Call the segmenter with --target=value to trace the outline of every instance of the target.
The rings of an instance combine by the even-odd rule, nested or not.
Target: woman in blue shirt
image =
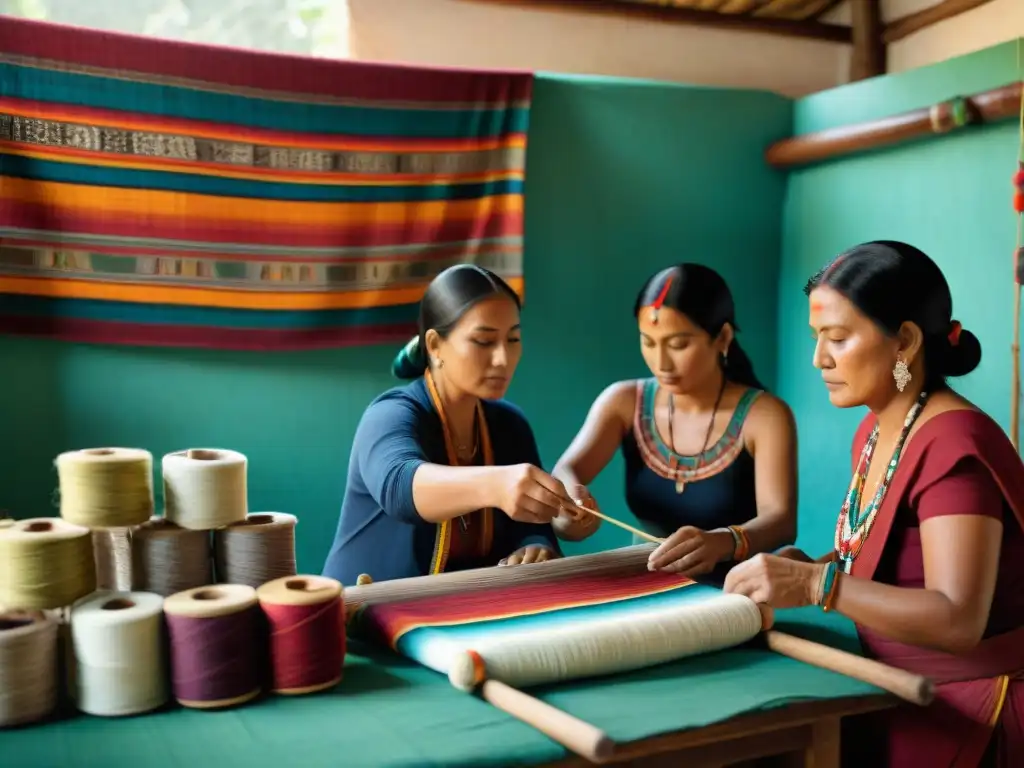
[[[736,338],[733,297],[721,275],[701,264],[683,263],[651,275],[637,297],[634,312],[638,324],[641,352],[652,374],[651,378],[616,382],[596,399],[581,429],[552,472],[584,506],[596,505],[586,488],[620,449],[625,461],[625,497],[631,512],[650,533],[666,540],[651,554],[650,568],[721,580],[734,561],[793,542],[796,528],[796,430],[787,404],[765,392]],[[569,509],[554,522],[560,538],[579,541],[597,530],[598,518]]]
[[[520,301],[515,292],[498,276],[475,265],[456,265],[434,278],[420,304],[419,335],[396,357],[393,373],[412,382],[385,392],[370,404],[362,417],[353,442],[344,497],[336,536],[322,573],[351,586],[363,574],[380,581],[480,567],[541,561],[561,555],[551,524],[562,508],[574,506],[561,483],[542,470],[534,435],[521,410],[502,399],[521,356]]]

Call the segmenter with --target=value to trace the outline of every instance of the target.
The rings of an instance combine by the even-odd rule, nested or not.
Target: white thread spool
[[[217,580],[222,583],[243,584],[256,588],[275,579],[296,575],[295,536],[296,517],[286,513],[250,513],[245,520],[214,532],[214,552]]]
[[[516,688],[630,671],[690,656],[729,648],[752,639],[761,632],[764,620],[758,606],[746,597],[722,594],[705,601],[666,606],[622,616],[582,618],[578,623],[559,625],[546,632],[535,628],[510,629],[494,637],[481,637],[473,640],[471,649],[454,647],[446,642],[431,650],[426,666],[447,671],[452,685],[464,691],[471,691],[486,678],[498,680]],[[484,662],[482,670],[476,658]]]
[[[247,458],[239,452],[215,449],[191,449],[164,455],[162,462],[165,510],[166,518],[180,527],[193,530],[213,530],[244,520],[247,513]]]
[[[60,453],[55,461],[59,476],[61,517],[69,522],[93,529],[127,527],[140,524],[149,519],[154,510],[152,468],[152,454],[147,450],[122,448],[97,448]]]
[[[213,568],[211,544],[209,532],[204,530],[189,530],[178,526],[163,518],[154,518],[147,523],[133,530],[131,540],[131,558],[132,590],[156,593],[166,598],[178,592],[210,584],[213,580]]]
[[[71,614],[71,631],[76,667],[76,697],[78,709],[86,713],[98,716],[120,716],[149,712],[162,706],[169,698],[164,660],[163,621],[163,597],[143,592],[110,592],[95,594],[75,605]]]
[[[0,614],[0,727],[16,726],[38,721],[48,716],[56,708],[58,697],[58,626],[55,621],[37,612],[11,612]]]

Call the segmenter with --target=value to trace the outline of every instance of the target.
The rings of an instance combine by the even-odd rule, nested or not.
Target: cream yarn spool
[[[40,610],[66,607],[95,590],[96,572],[92,538],[89,529],[55,518],[34,518],[15,522],[12,526],[0,529],[0,603],[10,609]]]
[[[117,528],[141,524],[150,518],[154,510],[152,468],[152,454],[146,450],[122,448],[97,448],[60,453],[55,460],[59,478],[61,517],[69,522],[91,528]]]
[[[55,710],[58,699],[58,627],[55,621],[38,612],[0,612],[0,728],[22,725],[43,719]]]
[[[164,657],[163,618],[163,598],[158,595],[141,592],[109,592],[95,594],[73,606],[71,614],[71,632],[75,661],[77,706],[83,712],[98,716],[121,716],[149,712],[162,706],[169,698]]]
[[[97,589],[104,591],[127,591],[132,589],[132,528],[106,528],[93,530],[92,534],[97,576]]]
[[[163,518],[155,518],[132,531],[131,556],[132,588],[168,597],[175,593],[213,583],[212,547],[209,532],[204,530],[191,530],[183,528]]]
[[[214,449],[192,449],[164,455],[162,462],[165,509],[166,518],[180,527],[195,530],[210,530],[220,528],[245,519],[247,512],[247,460],[245,456],[233,451]]]
[[[474,638],[472,648],[464,649],[445,643],[433,648],[424,663],[433,669],[447,669],[451,685],[468,692],[484,681],[479,676],[482,672],[474,656],[482,659],[487,679],[498,680],[516,688],[630,671],[691,656],[729,648],[750,640],[761,632],[764,620],[758,605],[744,596],[724,594],[705,601],[658,607],[641,613],[630,614],[627,622],[622,615],[582,621],[576,626],[561,626],[548,631],[536,628],[509,629],[492,635]]]
[[[220,583],[243,584],[256,588],[270,581],[296,574],[295,535],[296,517],[290,514],[267,512],[250,514],[246,519],[214,533],[214,551],[217,579]]]

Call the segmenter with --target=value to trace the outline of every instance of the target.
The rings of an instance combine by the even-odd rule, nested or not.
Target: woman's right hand
[[[784,546],[773,554],[779,557],[800,562],[809,563],[814,562],[813,559],[800,549],[792,545],[788,546]]]
[[[498,500],[497,506],[513,520],[530,523],[550,523],[563,510],[574,506],[562,483],[547,473],[530,463],[496,468],[494,491]]]
[[[585,511],[579,507],[586,507],[593,510],[600,511],[598,504],[586,486],[577,485],[568,489],[569,494],[575,503],[572,507],[564,509],[561,513],[552,523],[557,536],[562,540],[576,542],[584,540],[597,531],[601,522],[600,518]]]

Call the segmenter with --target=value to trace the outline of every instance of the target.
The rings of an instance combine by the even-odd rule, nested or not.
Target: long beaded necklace
[[[891,458],[877,486],[874,496],[861,511],[861,499],[870,465],[879,437],[879,426],[875,425],[862,450],[847,494],[837,521],[834,544],[840,566],[844,573],[850,573],[855,560],[868,537],[898,464],[905,443],[911,429],[928,399],[928,394],[923,391],[908,412]]]
[[[669,446],[673,454],[671,461],[672,469],[675,475],[675,489],[677,494],[681,494],[685,489],[687,473],[679,469],[674,437],[674,396],[668,392],[669,409],[668,418],[668,426]],[[727,382],[724,374],[722,379],[700,453],[699,452],[697,465],[691,472],[696,472],[701,468],[713,430],[716,418]]]

